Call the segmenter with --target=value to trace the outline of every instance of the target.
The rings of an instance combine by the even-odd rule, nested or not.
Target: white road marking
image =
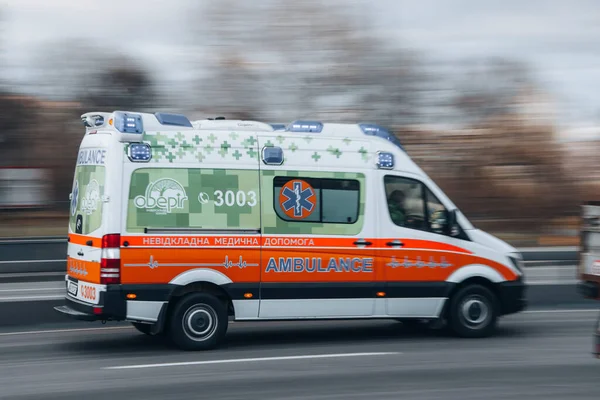
[[[0,264],[24,264],[43,263],[52,263],[65,262],[68,260],[64,259],[56,259],[52,260],[14,260],[0,261]]]
[[[0,292],[21,292],[40,291],[62,291],[65,289],[61,287],[50,287],[48,288],[32,288],[12,289],[0,289]]]
[[[0,297],[0,302],[25,301],[38,300],[56,300],[64,298],[64,296],[60,295],[48,295],[46,296],[29,296],[7,297]]]
[[[133,327],[124,326],[122,327],[86,328],[68,329],[43,330],[37,331],[30,331],[10,332],[0,333],[0,336],[12,336],[32,334],[39,334],[66,333],[88,331],[95,331],[114,330],[118,330],[133,329]]]
[[[599,309],[556,309],[554,310],[533,310],[523,311],[520,313],[528,314],[533,314],[554,313],[575,313],[579,312],[584,313],[595,313],[600,311]],[[519,313],[518,313],[514,315],[518,315]]]
[[[345,357],[364,357],[373,356],[394,355],[403,354],[398,352],[371,352],[369,353],[349,353],[327,354],[308,355],[288,356],[269,357],[236,359],[214,360],[169,363],[133,365],[123,366],[105,367],[102,369],[136,369],[162,367],[181,366],[216,364],[239,363],[269,361],[295,360],[304,359],[342,358]]]

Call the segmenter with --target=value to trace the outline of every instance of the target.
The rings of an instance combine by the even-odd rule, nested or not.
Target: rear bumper
[[[499,297],[501,310],[500,314],[503,315],[517,313],[526,309],[528,304],[526,295],[527,287],[522,278],[515,281],[503,282],[498,285]]]
[[[85,303],[66,294],[64,301],[64,305],[54,307],[54,310],[70,318],[85,321],[111,321],[140,320],[139,315],[139,307],[132,313],[133,306],[141,304],[159,304],[168,301],[176,285],[108,285],[106,291],[101,292],[98,304]],[[127,299],[127,295],[132,293],[136,295],[135,300]]]

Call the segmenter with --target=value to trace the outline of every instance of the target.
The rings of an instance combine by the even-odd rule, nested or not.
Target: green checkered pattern
[[[262,203],[262,214],[263,232],[266,234],[311,234],[334,235],[355,235],[361,232],[364,222],[365,198],[365,174],[357,173],[327,172],[284,171],[261,171],[261,186],[264,197]],[[275,176],[297,177],[300,176],[308,178],[326,178],[349,179],[358,180],[360,184],[360,198],[359,215],[357,220],[354,224],[320,223],[297,221],[286,221],[280,218],[276,213],[274,205],[279,199],[274,198],[274,191],[273,182]]]
[[[251,170],[158,168],[137,169],[132,176],[128,201],[127,230],[131,232],[143,232],[143,228],[187,228],[210,229],[260,229],[260,206],[258,172]],[[179,198],[182,208],[173,207],[167,212],[157,207],[140,208],[136,206],[136,198],[149,196],[153,198],[150,202],[156,203],[156,199],[162,194],[163,197]],[[146,193],[149,187],[155,190],[150,193]],[[217,192],[222,191],[222,198]],[[183,195],[188,197],[182,201]]]
[[[78,180],[79,189],[77,205],[75,215],[70,214],[69,225],[72,232],[75,232],[77,215],[81,214],[83,218],[82,234],[86,235],[100,228],[102,223],[102,214],[103,202],[98,197],[97,208],[89,215],[82,210],[83,200],[86,195],[89,183],[95,180],[99,185],[99,195],[100,197],[104,194],[105,178],[105,166],[100,166],[86,165],[77,167],[75,173],[75,180]]]

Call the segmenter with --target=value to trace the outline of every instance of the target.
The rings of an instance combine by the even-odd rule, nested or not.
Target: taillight
[[[110,234],[102,237],[101,252],[100,281],[101,284],[120,284],[120,270],[121,266],[120,253],[120,234]]]

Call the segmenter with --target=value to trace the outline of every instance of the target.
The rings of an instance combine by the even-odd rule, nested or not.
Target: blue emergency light
[[[404,151],[404,149],[401,143],[396,136],[391,133],[386,129],[378,125],[374,124],[363,123],[359,125],[364,134],[383,138],[391,142],[397,146]]]
[[[129,159],[133,162],[149,162],[152,156],[151,146],[145,143],[133,143],[128,145],[128,155]]]
[[[116,129],[123,133],[143,134],[143,128],[143,124],[141,115],[137,114],[132,114],[118,111],[114,113],[114,125]]]
[[[317,132],[317,133],[321,132],[323,128],[323,124],[318,121],[294,121],[288,126],[286,130],[290,132]]]
[[[183,115],[179,114],[166,113],[156,112],[155,115],[158,121],[163,125],[183,126],[188,127],[193,127],[193,126],[187,117]]]
[[[376,164],[379,169],[393,169],[394,167],[394,157],[392,153],[386,152],[378,152],[378,159]]]

